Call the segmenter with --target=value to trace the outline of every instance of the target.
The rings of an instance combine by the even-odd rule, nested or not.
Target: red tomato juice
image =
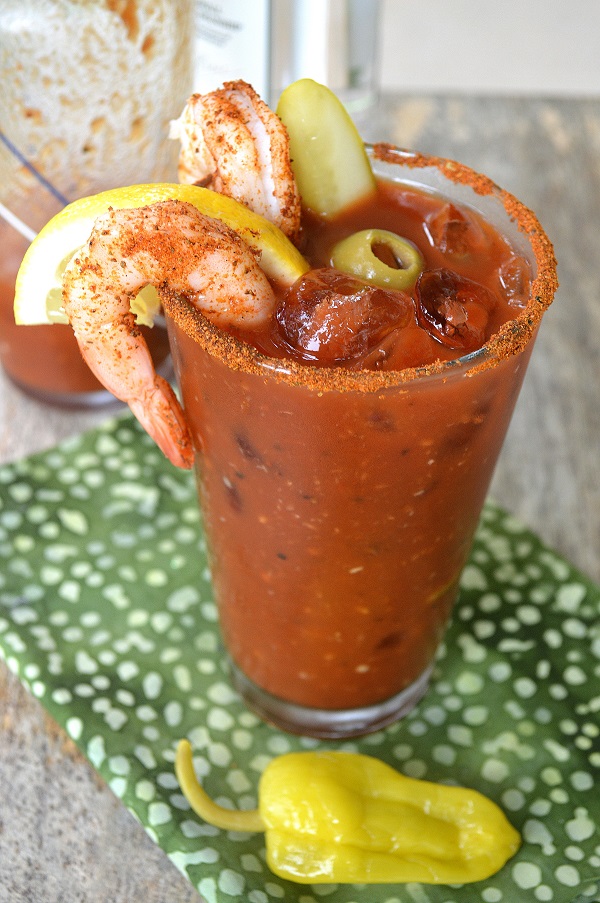
[[[528,236],[516,247],[477,214],[464,209],[472,225],[448,253],[425,233],[449,201],[386,181],[374,201],[360,205],[331,224],[306,217],[304,251],[313,265],[322,266],[338,237],[368,226],[389,229],[414,241],[424,255],[426,271],[446,269],[481,286],[485,313],[473,308],[484,348],[459,361],[472,337],[448,324],[434,304],[431,320],[418,311],[419,297],[411,297],[411,313],[396,332],[368,313],[348,340],[331,336],[338,327],[337,313],[329,320],[326,340],[316,353],[294,345],[276,320],[261,335],[233,336],[219,331],[180,300],[170,302],[167,310],[172,349],[186,413],[197,451],[196,471],[223,637],[233,665],[234,681],[252,708],[288,730],[326,737],[347,736],[375,729],[407,712],[425,691],[432,663],[449,618],[492,474],[525,372],[539,320],[555,289],[552,249],[529,210],[519,209],[521,231]],[[497,191],[462,168],[460,185],[468,184],[476,198]],[[396,169],[394,151],[381,149],[386,178]],[[534,302],[523,288],[524,273],[533,273]],[[514,219],[513,199],[502,196],[508,223]],[[499,271],[514,273],[514,260],[520,261],[517,280],[499,279]],[[443,164],[418,160],[414,165],[440,171]]]

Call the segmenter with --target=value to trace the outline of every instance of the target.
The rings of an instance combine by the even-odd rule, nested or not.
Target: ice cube
[[[446,346],[468,352],[475,350],[483,345],[488,337],[486,333],[490,314],[496,303],[494,296],[486,287],[474,281],[458,275],[446,269],[424,271],[417,281],[417,319],[422,328]]]
[[[499,267],[498,274],[501,287],[510,304],[516,307],[526,307],[530,296],[532,273],[530,264],[523,256],[513,255]]]
[[[407,326],[393,330],[355,365],[350,365],[355,368],[375,370],[398,371],[409,368],[426,366],[438,359],[439,344],[415,322]]]
[[[480,254],[488,243],[482,227],[468,211],[451,203],[446,203],[439,211],[429,214],[426,219],[424,225],[427,236],[431,244],[443,254],[459,258],[463,258],[471,254]]]
[[[366,355],[393,330],[414,321],[414,309],[411,297],[401,292],[385,290],[330,268],[323,268],[310,271],[291,287],[278,307],[277,320],[281,333],[291,347],[301,352],[304,358],[328,364],[338,361],[356,360]]]

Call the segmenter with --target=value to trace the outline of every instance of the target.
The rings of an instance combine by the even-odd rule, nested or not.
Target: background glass
[[[47,401],[80,406],[113,401],[84,364],[69,326],[18,327],[14,323],[12,309],[15,274],[32,235],[67,202],[109,188],[147,181],[176,180],[177,145],[167,140],[169,120],[178,116],[191,89],[191,0],[134,0],[119,3],[96,0],[4,0],[0,8],[0,204],[0,360],[8,376],[26,391]],[[169,359],[166,332],[159,326],[147,333],[158,367]],[[10,213],[27,227],[20,228]]]

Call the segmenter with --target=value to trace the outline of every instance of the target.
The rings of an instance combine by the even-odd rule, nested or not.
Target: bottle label
[[[244,0],[195,0],[194,92],[205,93],[215,90],[228,80],[242,79],[250,83],[262,97],[269,97],[270,0],[252,0],[252,4]]]

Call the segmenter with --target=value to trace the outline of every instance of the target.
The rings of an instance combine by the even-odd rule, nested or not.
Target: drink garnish
[[[413,288],[425,264],[423,257],[415,245],[411,242],[390,231],[381,229],[366,229],[354,233],[341,241],[332,250],[331,263],[337,269],[359,277],[379,286],[400,291],[408,291]]]
[[[233,199],[198,186],[166,183],[156,183],[117,188],[77,200],[65,207],[44,226],[27,250],[21,265],[16,283],[14,309],[16,323],[27,325],[68,322],[62,308],[62,276],[66,266],[77,250],[85,245],[97,217],[112,209],[138,208],[171,199],[190,203],[205,215],[222,221],[233,229],[252,247],[260,252],[261,267],[273,282],[288,286],[308,270],[309,266],[300,253],[276,226]],[[143,321],[151,320],[155,294],[139,294],[135,302]]]
[[[382,761],[363,754],[335,751],[293,752],[271,759],[260,779],[258,810],[230,810],[215,804],[198,782],[194,770],[192,748],[186,739],[179,742],[174,767],[183,793],[197,816],[220,828],[234,831],[265,832],[268,867],[278,876],[299,883],[397,883],[460,884],[482,880],[496,873],[520,846],[520,836],[493,801],[474,790],[406,777]]]
[[[334,216],[346,207],[375,191],[375,180],[363,142],[353,121],[342,103],[330,89],[310,79],[300,79],[286,88],[279,99],[277,113],[289,132],[292,166],[303,205],[319,215],[329,217]]]

